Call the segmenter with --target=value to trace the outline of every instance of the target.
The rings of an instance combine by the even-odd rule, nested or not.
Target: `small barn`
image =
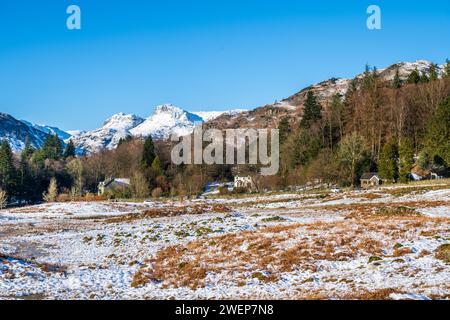
[[[104,181],[100,182],[98,188],[98,194],[100,195],[104,195],[108,190],[112,190],[120,188],[127,188],[131,186],[131,182],[130,179],[126,178],[109,178]]]
[[[360,181],[362,189],[363,188],[369,188],[381,185],[382,181],[382,180],[378,174],[379,173],[373,172],[369,172],[371,173],[365,173],[361,176]]]

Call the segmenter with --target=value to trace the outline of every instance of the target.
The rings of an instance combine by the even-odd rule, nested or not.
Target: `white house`
[[[251,190],[255,189],[255,185],[253,180],[251,176],[235,176],[234,181],[234,187],[237,188],[247,188],[245,189]]]
[[[360,180],[362,189],[363,188],[368,188],[380,185],[382,182],[382,180],[378,174],[379,173],[371,172],[369,173],[365,173],[362,175]]]
[[[130,187],[131,183],[130,179],[126,178],[109,178],[104,181],[100,182],[98,188],[98,194],[101,195],[105,194],[106,191],[118,188],[126,188]]]

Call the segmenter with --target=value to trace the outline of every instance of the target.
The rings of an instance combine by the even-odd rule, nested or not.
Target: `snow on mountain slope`
[[[192,113],[170,104],[165,104],[156,107],[154,113],[145,120],[134,115],[126,115],[122,113],[117,114],[108,119],[101,128],[92,131],[84,132],[71,131],[72,135],[70,138],[75,144],[78,149],[88,153],[95,152],[104,149],[112,149],[116,148],[120,140],[128,136],[141,137],[145,137],[152,136],[154,140],[168,139],[171,134],[186,135],[191,133],[196,124],[214,119],[224,114],[235,114],[243,111],[237,110],[218,112],[202,112]]]
[[[25,146],[27,139],[29,139],[31,145],[36,148],[40,148],[42,146],[45,139],[47,135],[45,132],[38,130],[16,119],[10,115],[4,113],[0,113],[0,140],[4,140],[8,141],[11,147],[14,152],[18,152],[22,150]]]
[[[130,131],[133,136],[144,137],[151,136],[155,139],[165,139],[169,138],[171,134],[186,135],[191,133],[196,123],[203,122],[203,119],[199,116],[172,105],[170,104],[157,106],[155,112],[140,125]]]
[[[70,138],[72,136],[71,134],[60,129],[55,127],[43,125],[40,125],[29,122],[29,121],[22,120],[20,121],[24,123],[30,127],[41,131],[47,134],[58,135],[58,136],[61,140],[65,140]]]
[[[224,111],[209,111],[191,112],[194,114],[202,118],[203,120],[203,122],[207,122],[211,120],[213,120],[225,114],[227,114],[231,116],[236,114],[241,113],[248,110],[240,109],[234,109],[236,110]]]
[[[91,131],[85,132],[81,132],[77,135],[75,135],[70,138],[78,149],[82,150],[87,153],[95,152],[104,149],[111,149],[116,148],[120,140],[132,134],[129,131],[140,124],[145,120],[135,115],[131,114],[127,115],[123,113],[118,113],[107,119],[101,128]]]

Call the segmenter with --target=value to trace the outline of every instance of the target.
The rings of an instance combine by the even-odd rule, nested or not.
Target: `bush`
[[[70,202],[71,200],[71,198],[69,194],[65,194],[65,193],[63,194],[59,194],[56,199],[56,202]]]
[[[105,192],[105,195],[107,199],[131,199],[132,197],[132,192],[130,188],[114,188],[116,189],[112,189]]]
[[[227,195],[229,194],[229,190],[228,187],[224,186],[219,186],[218,190],[220,195]]]
[[[436,249],[435,253],[435,257],[447,263],[450,263],[450,244],[443,244]]]
[[[153,189],[152,193],[152,197],[154,198],[158,198],[161,197],[161,196],[163,192],[161,188],[160,187],[156,187],[158,188]]]
[[[233,190],[234,193],[237,194],[243,194],[248,192],[248,190],[246,188],[242,187],[235,187]]]

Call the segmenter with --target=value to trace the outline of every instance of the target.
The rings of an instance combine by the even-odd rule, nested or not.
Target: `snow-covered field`
[[[207,199],[187,201],[132,203],[65,203],[47,204],[0,211],[0,299],[227,299],[231,298],[254,299],[450,299],[450,185],[435,185],[431,187],[397,187],[366,191],[352,191],[341,193],[314,192],[252,196],[243,198]]]

